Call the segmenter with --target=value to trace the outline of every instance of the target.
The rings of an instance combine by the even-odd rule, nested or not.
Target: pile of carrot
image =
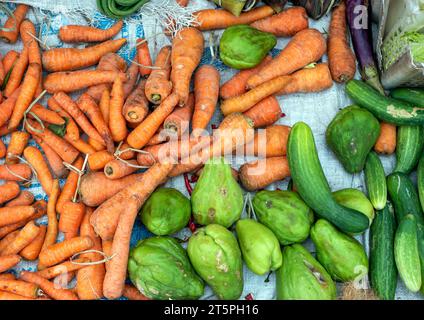
[[[195,13],[197,24],[181,29],[171,40],[171,44],[158,49],[155,56],[151,55],[147,39],[137,39],[135,59],[130,65],[116,53],[128,40],[119,37],[124,21],[118,21],[106,30],[76,25],[63,26],[57,35],[65,43],[97,43],[83,48],[56,48],[42,51],[34,24],[26,18],[29,6],[17,5],[14,14],[4,25],[6,29],[0,32],[0,39],[11,44],[22,39],[23,47],[20,52],[11,50],[0,59],[0,136],[11,135],[7,146],[0,140],[0,158],[6,160],[0,167],[0,179],[5,180],[0,189],[0,299],[92,299],[125,297],[136,300],[148,299],[135,288],[125,284],[131,231],[138,212],[151,193],[168,179],[188,173],[198,175],[209,158],[233,153],[241,148],[246,154],[260,158],[244,165],[233,173],[248,191],[258,190],[291,175],[285,154],[290,127],[275,124],[283,114],[276,96],[298,93],[318,92],[330,88],[334,81],[343,82],[351,78],[355,72],[354,58],[346,44],[346,30],[343,4],[334,11],[327,43],[320,31],[310,28],[305,10],[295,6],[276,15],[270,6],[258,7],[237,17],[224,10],[202,10]],[[291,37],[287,46],[275,57],[268,56],[255,68],[240,71],[222,85],[220,72],[212,65],[199,65],[205,48],[204,30],[222,29],[240,23],[283,37]],[[23,271],[17,278],[7,272],[22,260],[38,261],[38,272]],[[33,194],[21,188],[38,180],[49,201],[35,201]],[[376,148],[379,152],[391,153],[384,136],[383,131]],[[212,119],[218,111],[225,117],[220,123],[212,124]],[[36,220],[46,214],[48,218],[48,225],[39,225]],[[75,289],[66,287],[72,278],[77,278]],[[319,61],[326,52],[329,58],[328,64]],[[65,283],[61,289],[54,285],[53,281]],[[64,241],[58,242],[58,233],[64,234]],[[385,131],[396,137],[388,124]],[[204,134],[215,126],[213,135]],[[40,148],[28,144],[33,139]],[[59,179],[66,179],[60,188]]]

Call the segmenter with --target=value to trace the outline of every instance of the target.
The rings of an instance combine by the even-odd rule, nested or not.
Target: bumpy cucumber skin
[[[369,260],[370,266],[370,279],[371,285],[375,293],[380,299],[387,300],[394,300],[397,283],[397,270],[394,255],[394,240],[396,229],[396,223],[392,205],[388,202],[384,209],[377,212],[370,229],[370,256]]]
[[[397,131],[396,164],[394,172],[410,173],[416,166],[422,154],[424,147],[424,126],[400,126]]]
[[[417,106],[423,107],[424,105],[424,89],[414,88],[398,88],[391,91],[390,96],[396,99],[408,102],[413,104]]]
[[[421,206],[424,213],[424,151],[422,155],[418,166],[417,173],[417,182],[419,198],[421,203]]]
[[[376,210],[382,210],[386,206],[387,198],[387,189],[386,178],[383,166],[379,157],[373,150],[368,154],[364,170],[366,186],[368,191],[369,198],[372,204]]]
[[[288,143],[288,157],[291,174],[294,183],[299,194],[309,207],[311,207],[318,216],[328,220],[344,232],[356,234],[362,232],[368,228],[369,224],[368,217],[357,211],[341,206],[333,199],[331,191],[321,166],[318,156],[313,135],[309,126],[302,122],[298,122],[293,127],[290,133]]]

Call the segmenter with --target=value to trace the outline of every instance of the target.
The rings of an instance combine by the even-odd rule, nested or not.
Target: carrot
[[[33,194],[30,191],[26,190],[22,190],[18,196],[5,204],[5,207],[24,206],[28,206],[33,204],[35,198]]]
[[[0,142],[0,159],[4,158],[6,155],[6,147],[3,141],[1,139]]]
[[[244,112],[248,110],[260,102],[264,99],[272,95],[277,93],[282,90],[289,84],[291,79],[290,76],[279,76],[272,79],[239,96],[234,97],[223,101],[221,104],[221,110],[224,115],[227,115],[236,112]]]
[[[9,97],[0,104],[0,126],[2,126],[6,124],[12,114],[17,99],[20,93],[20,87],[18,87]]]
[[[49,267],[60,263],[69,258],[75,254],[92,248],[93,246],[93,242],[90,237],[84,236],[82,237],[76,237],[69,239],[65,240],[62,242],[51,245],[45,249],[42,250],[39,256],[39,264],[45,267]]]
[[[267,186],[277,181],[282,180],[290,176],[290,172],[288,164],[286,157],[272,157],[247,163],[241,166],[239,171],[241,183],[246,190],[251,191],[262,189]]]
[[[12,181],[6,181],[4,184],[0,185],[0,205],[6,202],[15,198],[19,195],[20,191],[19,185],[16,182]]]
[[[130,300],[150,300],[150,299],[142,294],[138,289],[131,285],[126,284],[124,287],[124,289],[122,295]],[[181,1],[183,0],[179,0]]]
[[[40,138],[35,136],[34,139],[37,143],[42,149],[47,160],[49,166],[51,170],[56,178],[61,178],[65,176],[67,172],[62,160],[56,152],[47,144],[41,139]]]
[[[24,259],[32,261],[37,259],[42,248],[44,242],[47,229],[47,227],[45,226],[40,226],[39,228],[39,232],[36,238],[27,246],[20,252],[20,254]]]
[[[175,136],[181,137],[184,133],[188,132],[190,125],[190,121],[192,117],[193,113],[194,105],[194,95],[190,93],[187,103],[183,107],[175,109],[164,121],[163,127],[165,131],[166,130]]]
[[[281,111],[279,103],[276,97],[272,95],[264,99],[245,112],[244,111],[244,115],[250,118],[253,123],[254,127],[257,128],[268,126],[273,124],[279,120],[281,116]]]
[[[40,70],[42,64],[41,60],[41,56],[40,49],[38,43],[34,37],[36,37],[36,32],[34,24],[30,20],[26,19],[21,22],[20,28],[20,33],[24,46],[28,46],[28,55],[30,64],[35,63],[40,65]]]
[[[396,136],[396,126],[392,124],[391,124],[383,122],[380,123],[380,127],[381,129],[380,134],[374,146],[374,150],[378,153],[383,154],[392,154],[395,152],[397,143]]]
[[[77,276],[77,283],[76,288],[79,298],[83,300],[93,300],[103,298],[103,284],[105,273],[105,264],[97,264],[89,266],[78,271]],[[89,207],[81,225],[81,235],[90,237],[94,243],[93,250],[102,251],[101,239],[96,235],[93,228],[90,223],[90,220],[93,210]],[[94,253],[86,253],[81,256],[94,261],[101,261],[102,255]]]
[[[85,205],[81,203],[69,201],[65,203],[64,202],[63,206],[59,221],[59,231],[63,232],[65,236],[65,239],[70,239],[76,237],[78,234],[79,229],[86,210]]]
[[[30,135],[26,132],[20,131],[15,131],[11,133],[11,136],[9,144],[7,148],[6,159],[6,164],[10,165],[19,163],[19,159],[16,157],[22,155],[23,151],[28,143]]]
[[[155,190],[157,186],[165,182],[167,176],[173,165],[169,163],[165,162],[163,163],[157,163],[146,171],[141,178],[134,183],[126,187],[103,203],[96,209],[91,218],[91,222],[97,234],[104,240],[109,240],[113,238],[118,222],[120,216],[122,212],[131,212],[128,209],[131,204],[135,202],[136,206],[136,211],[144,202],[151,192]],[[114,249],[112,253],[116,252]]]
[[[155,104],[160,104],[171,93],[172,89],[172,82],[170,81],[171,65],[171,46],[165,46],[159,51],[154,65],[155,69],[153,69],[146,81],[145,90],[145,95],[149,101]]]
[[[174,109],[180,99],[180,95],[173,93],[164,100],[161,105],[156,108],[152,113],[148,115],[146,119],[141,123],[128,135],[127,140],[128,144],[132,147],[138,149],[144,147],[153,136],[158,129],[166,118]]]
[[[105,201],[126,187],[135,182],[142,177],[142,173],[129,175],[119,179],[112,180],[106,177],[103,172],[90,172],[82,177],[79,192],[82,202],[88,206],[94,207],[98,206]]]
[[[273,60],[263,67],[260,71],[249,78],[247,84],[249,88],[254,88],[276,77],[286,75],[304,67],[310,63],[318,61],[326,51],[326,43],[324,38],[320,32],[315,29],[306,29],[297,33],[280,53]]]
[[[109,125],[112,136],[114,141],[117,142],[123,141],[126,137],[128,133],[124,116],[122,114],[124,102],[124,98],[123,85],[121,79],[117,77],[114,83],[112,88],[109,109]]]
[[[22,230],[20,230],[16,238],[3,250],[2,249],[1,255],[10,255],[17,254],[26,247],[34,240],[35,240],[38,235],[40,231],[40,228],[36,226],[34,222],[31,221],[26,224]]]
[[[26,70],[28,66],[28,48],[24,47],[17,61],[16,61],[10,74],[10,76],[3,93],[5,97],[8,97],[13,94],[14,91],[19,87],[24,76]]]
[[[345,3],[342,1],[338,6],[334,8],[331,18],[328,40],[328,59],[332,77],[334,81],[341,83],[346,82],[354,77],[356,70],[356,58],[350,46],[347,36],[346,9]]]
[[[62,26],[59,30],[59,38],[64,42],[68,43],[89,42],[101,42],[112,38],[120,32],[123,26],[123,20],[119,20],[118,22],[111,27],[107,29],[101,29],[93,27],[88,26],[76,25],[72,25]]]
[[[50,195],[53,183],[53,178],[46,162],[41,152],[35,147],[30,146],[25,148],[24,152],[24,156],[26,159],[32,166],[37,174],[37,177],[43,189],[48,196]]]
[[[72,201],[76,191],[78,183],[78,180],[79,176],[77,172],[71,171],[70,172],[63,187],[62,191],[58,197],[57,200],[56,207],[56,211],[61,214],[62,214],[63,210],[63,207],[66,202]],[[81,170],[83,166],[83,159],[79,156],[76,161],[72,164],[76,169]]]
[[[0,279],[3,280],[16,280],[16,278],[14,274],[10,273],[4,273],[0,274]],[[17,257],[19,257],[18,255]]]
[[[162,128],[160,128],[156,134],[150,139],[146,146],[152,146],[160,144],[163,142],[167,142],[170,140],[171,136],[173,137],[177,136],[171,131],[165,130]]]
[[[182,28],[173,39],[171,57],[172,68],[170,77],[173,87],[173,93],[176,93],[179,97],[179,106],[182,106],[186,104],[188,99],[190,82],[193,72],[200,62],[204,46],[204,39],[202,33],[198,30],[194,28]]]
[[[2,62],[4,69],[4,73],[5,75],[9,73],[10,69],[14,66],[19,57],[20,54],[16,51],[14,50],[9,50],[5,55],[2,60]]]
[[[208,9],[201,10],[193,13],[197,21],[196,27],[200,30],[204,31],[208,30],[223,29],[233,25],[246,24],[250,24],[257,20],[259,20],[270,16],[274,14],[274,10],[269,6],[262,6],[241,14],[237,17],[228,11],[224,10]]]
[[[103,116],[103,118],[106,124],[109,125],[109,116],[110,98],[110,91],[106,88],[103,92],[101,98],[99,102],[99,107]]]
[[[17,164],[13,164],[9,165],[5,164],[4,165],[0,165],[0,179],[5,180],[15,181],[19,181],[21,182],[25,180],[26,181],[30,179],[32,174],[31,168],[26,164],[23,164],[19,163]]]
[[[90,170],[95,171],[102,169],[103,169],[106,164],[114,159],[115,159],[113,155],[106,150],[101,150],[103,151],[98,151],[90,155],[88,159],[88,163]]]
[[[103,116],[99,107],[96,103],[93,98],[91,98],[88,94],[84,93],[80,97],[77,102],[78,107],[86,115],[100,135],[102,139],[106,144],[107,148],[109,152],[114,152],[114,145],[110,130],[103,118]],[[92,136],[89,137],[96,141],[100,141]]]
[[[102,240],[102,250],[104,254],[108,257],[111,257],[112,255],[112,247],[113,241],[111,240]],[[105,263],[105,267],[106,271],[107,271],[110,260]]]
[[[152,66],[152,61],[147,41],[146,41],[141,38],[137,40],[137,58],[138,62],[141,66],[139,68],[139,72],[142,77],[145,77],[151,74],[152,70],[150,67]]]
[[[177,3],[182,7],[186,7],[188,5],[189,1],[190,0],[176,0]]]
[[[0,129],[0,137],[6,136],[7,135],[11,133],[11,132],[7,127],[7,125],[3,125],[5,126],[1,126]]]
[[[47,208],[48,225],[47,226],[46,232],[42,246],[41,251],[56,243],[57,236],[58,232],[58,225],[56,209],[57,202],[59,195],[60,191],[59,180],[55,179],[53,182],[51,193],[48,201]]]
[[[104,167],[104,172],[106,176],[108,178],[113,180],[121,178],[129,175],[133,173],[138,170],[137,164],[138,166],[138,164],[136,160],[128,160],[128,164],[121,161],[117,159],[115,159],[111,161]]]
[[[149,111],[149,102],[146,97],[145,92],[145,87],[146,81],[142,79],[138,85],[128,97],[125,102],[123,108],[123,114],[127,122],[135,124],[139,124],[144,120],[147,115]]]
[[[57,72],[48,74],[44,80],[44,88],[50,93],[54,93],[62,91],[67,93],[80,90],[96,85],[106,83],[112,83],[118,77],[125,82],[126,78],[126,74],[113,71],[89,70],[80,70],[82,71],[66,72]]]
[[[20,231],[18,230],[17,230],[8,234],[2,239],[0,241],[0,253],[6,248],[15,240],[18,235]]]
[[[305,9],[302,7],[291,7],[277,14],[256,21],[251,24],[251,26],[261,31],[271,33],[278,37],[292,37],[298,32],[307,28],[308,28],[308,16]]]
[[[87,142],[94,150],[94,152],[96,152],[101,151],[106,149],[104,145],[100,143],[96,140],[92,139],[93,138],[88,137]],[[113,147],[112,152],[114,149],[114,144]]]
[[[39,288],[37,285],[19,280],[0,280],[0,291],[8,292],[29,298],[37,298],[39,294]]]
[[[44,52],[42,59],[44,69],[51,72],[66,71],[70,71],[84,68],[92,66],[98,63],[101,57],[106,54],[111,52],[115,52],[121,48],[126,43],[126,39],[121,39],[113,40],[109,40],[93,46],[81,49],[73,48],[56,48]]]
[[[84,132],[90,137],[100,142],[104,142],[103,138],[96,129],[90,122],[78,106],[65,92],[59,92],[54,94],[54,98],[66,112],[68,112]],[[82,104],[84,100],[79,100],[80,104]],[[83,103],[88,103],[85,99]],[[84,104],[84,109],[88,105]]]
[[[196,71],[194,83],[195,100],[195,104],[193,117],[192,128],[194,133],[198,130],[203,131],[209,123],[215,111],[218,100],[220,77],[218,70],[211,65],[203,65]]]
[[[291,79],[289,83],[281,90],[276,95],[283,95],[295,93],[300,93],[319,92],[330,88],[333,84],[330,71],[326,63],[322,63],[310,68],[305,68],[295,72],[289,76]]]
[[[88,143],[81,139],[79,139],[75,141],[70,141],[71,145],[75,147],[75,149],[76,149],[81,152],[81,153],[90,155],[96,152],[96,149],[93,147]],[[104,147],[103,148],[104,150]]]
[[[86,268],[86,266],[79,264],[89,262],[89,259],[85,258],[80,258],[72,261],[66,261],[60,264],[41,270],[37,272],[37,275],[49,280],[55,278],[60,275],[73,272],[81,269],[82,268]]]
[[[132,63],[129,68],[128,68],[126,73],[127,77],[127,81],[123,84],[124,98],[127,99],[128,97],[134,89],[138,79],[139,71],[139,67],[136,63]]]
[[[35,299],[29,298],[22,296],[7,292],[3,291],[0,291],[0,300],[5,301],[10,301],[17,300],[15,301],[22,300],[33,300]]]
[[[8,30],[0,30],[0,39],[8,43],[12,43],[13,45],[17,41],[19,33],[20,25],[25,18],[29,8],[29,6],[20,4],[16,8],[13,14],[13,17],[9,17],[5,23],[3,27],[5,29],[10,29]]]
[[[37,274],[37,273],[26,271],[22,271],[19,277],[23,280],[38,285],[43,292],[53,299],[58,300],[78,300],[77,296],[71,291],[73,290],[59,288],[53,283]]]
[[[48,122],[50,124],[60,125],[64,125],[66,120],[62,118],[58,113],[48,109],[39,104],[35,104],[31,109],[31,112],[28,116],[33,116],[30,114],[34,113],[38,118],[44,122]]]
[[[0,53],[0,84],[2,85],[4,80],[6,76],[6,74],[4,66],[2,61],[3,59],[2,60],[2,56]],[[2,94],[0,91],[0,104],[2,101]]]
[[[69,142],[78,140],[80,136],[79,130],[78,126],[72,118],[70,114],[66,112],[56,100],[52,97],[50,97],[47,101],[48,106],[50,110],[54,111],[56,113],[61,117],[68,120],[68,123],[66,127],[66,130],[64,138]]]

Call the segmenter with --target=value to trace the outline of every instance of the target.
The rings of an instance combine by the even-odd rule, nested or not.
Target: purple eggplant
[[[360,67],[362,79],[384,95],[384,90],[380,82],[378,69],[374,57],[372,44],[371,21],[371,12],[369,0],[346,0],[346,13],[354,48],[355,53]]]

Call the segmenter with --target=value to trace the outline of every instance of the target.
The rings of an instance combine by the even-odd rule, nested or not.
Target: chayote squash
[[[319,219],[311,229],[311,238],[315,245],[316,249],[317,259],[325,268],[334,280],[339,280],[343,282],[359,280],[368,273],[368,258],[362,245],[354,238],[339,231],[330,223],[323,219]]]
[[[326,141],[346,170],[350,173],[357,173],[363,170],[367,156],[377,140],[380,133],[380,125],[378,120],[367,110],[355,105],[353,105],[340,110],[328,126],[326,133]]]
[[[302,242],[307,239],[314,218],[312,210],[307,206],[297,193],[290,191],[269,191],[265,190],[257,193],[253,199],[252,203],[257,217],[260,222],[272,230],[282,245],[286,245],[294,243]]]
[[[255,67],[262,61],[270,50],[276,45],[277,41],[276,37],[271,33],[260,31],[247,25],[237,25],[226,28],[222,36],[220,42],[220,59],[228,66],[237,69],[246,69]]]
[[[237,222],[236,226],[236,230],[243,258],[248,268],[253,272],[259,275],[263,275],[281,267],[282,261],[282,256],[279,241],[271,230],[257,221],[250,219],[242,219]]]
[[[160,188],[153,193],[146,202],[140,212],[142,222],[148,230],[156,235],[169,235],[179,231],[188,224],[191,214],[191,205],[190,200],[183,195],[180,191],[172,188]]]
[[[336,287],[331,277],[324,268],[301,244],[294,244],[283,249],[283,263],[281,268],[277,270],[276,277],[277,299],[280,300],[332,300],[336,298]]]
[[[357,189],[351,188],[342,189],[333,193],[333,198],[340,204],[351,209],[357,210],[365,215],[369,218],[371,224],[374,218],[375,211],[373,206],[369,199],[365,195],[364,193]]]
[[[162,300],[177,299],[198,299],[204,294],[204,284],[202,280],[194,271],[190,263],[186,252],[181,246],[176,239],[169,237],[152,237],[141,241],[130,251],[130,255],[128,263],[128,268],[130,279],[135,286],[145,295],[150,298]]]
[[[233,176],[230,165],[226,162],[224,157],[210,159],[206,163],[199,179],[193,191],[191,199],[193,215],[196,222],[202,225],[215,224],[219,224],[225,227],[229,227],[240,218],[243,208],[243,196],[241,188]]]
[[[191,263],[196,271],[212,289],[219,299],[230,300],[239,298],[243,290],[243,266],[241,253],[235,236],[228,229],[216,224],[212,224],[196,231],[191,237],[189,241],[187,250]]]

